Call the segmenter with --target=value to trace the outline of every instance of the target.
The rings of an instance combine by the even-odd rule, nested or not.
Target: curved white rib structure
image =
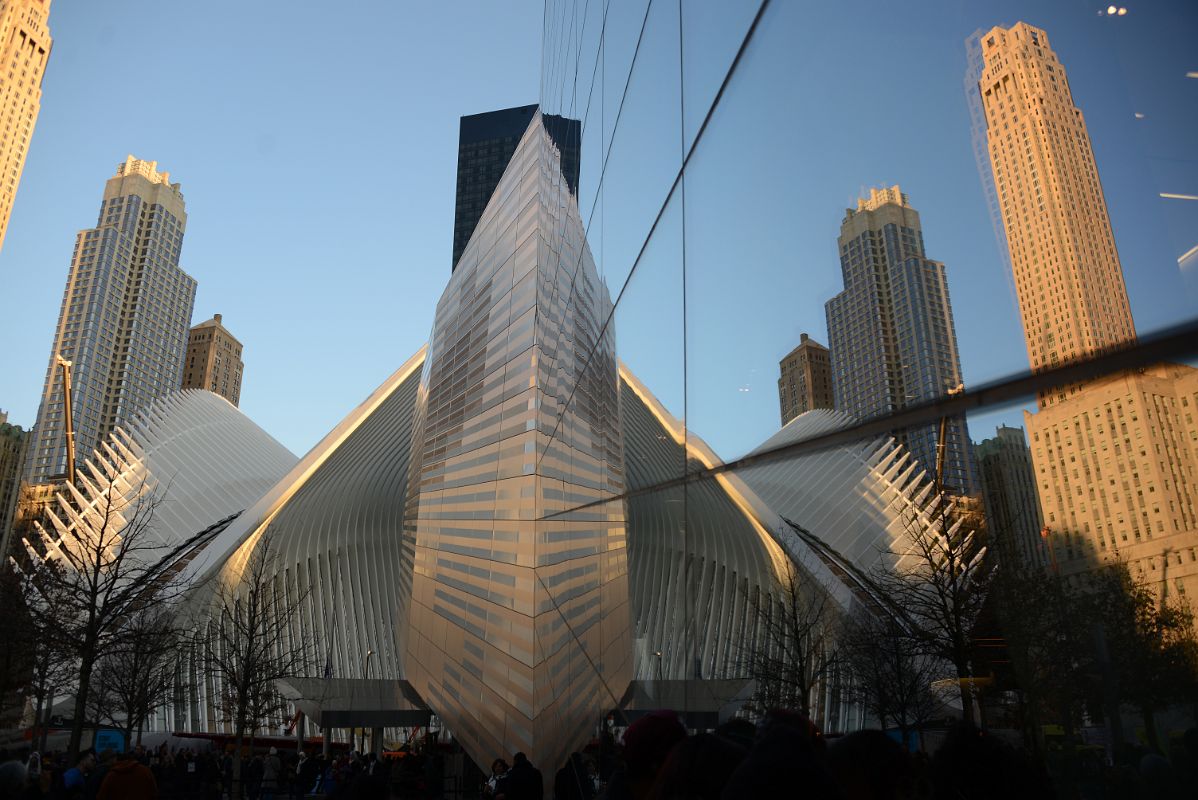
[[[74,538],[63,534],[107,524],[112,532],[122,529],[125,517],[141,499],[156,502],[145,545],[156,545],[139,553],[143,561],[165,555],[217,521],[244,510],[295,463],[296,457],[225,399],[205,390],[189,389],[160,398],[124,428],[117,428],[79,471],[77,485],[65,487],[73,496],[73,504],[60,496],[48,516],[56,534],[48,556],[53,557],[57,546]],[[115,516],[106,523],[101,519],[106,509]]]

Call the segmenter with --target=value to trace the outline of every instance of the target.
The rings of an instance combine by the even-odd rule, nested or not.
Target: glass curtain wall
[[[581,120],[579,209],[589,251],[613,304],[606,318],[620,366],[620,420],[625,452],[625,496],[540,515],[539,526],[604,515],[627,520],[636,679],[689,681],[741,675],[754,638],[751,576],[784,569],[787,558],[763,568],[748,562],[785,551],[787,536],[811,535],[805,553],[832,548],[811,574],[837,561],[837,542],[860,542],[863,514],[838,516],[813,500],[787,506],[786,486],[769,485],[770,465],[785,467],[841,448],[892,489],[907,481],[913,515],[929,497],[991,519],[987,548],[1049,564],[1066,586],[1103,561],[1116,557],[1162,593],[1198,592],[1198,474],[1198,379],[1194,370],[1198,297],[1198,166],[1191,135],[1198,122],[1192,10],[1170,2],[1121,10],[1069,2],[1004,3],[939,0],[918,7],[876,0],[839,3],[546,0],[540,96],[543,112]],[[788,434],[779,431],[779,364],[807,334],[825,346],[835,325],[841,347],[831,352],[832,376],[872,374],[882,405],[815,412]],[[903,517],[902,504],[850,475],[834,488],[884,516],[879,529]],[[871,298],[870,324],[828,302],[843,292]],[[719,564],[719,548],[756,537],[757,553]],[[867,573],[884,554],[855,545],[848,566]],[[994,478],[1014,463],[1020,491],[998,492]],[[897,444],[907,455],[878,455],[876,442]],[[1001,465],[991,444],[997,430],[1008,447]],[[975,475],[962,487],[945,477],[955,470]],[[580,359],[610,357],[599,348]],[[932,453],[950,452],[948,468]],[[863,364],[867,348],[881,363]]]

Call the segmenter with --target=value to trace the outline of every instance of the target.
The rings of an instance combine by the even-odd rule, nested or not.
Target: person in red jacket
[[[150,769],[136,760],[130,751],[120,754],[118,761],[105,776],[95,800],[156,800],[158,793],[156,781]]]

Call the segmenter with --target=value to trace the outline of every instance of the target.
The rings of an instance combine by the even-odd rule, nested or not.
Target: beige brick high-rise
[[[42,82],[52,43],[48,25],[50,0],[0,0],[0,122],[3,126],[0,137],[0,247],[2,249],[12,208],[40,107]]]
[[[799,415],[816,408],[834,408],[834,403],[831,366],[828,349],[809,337],[807,333],[801,333],[800,344],[780,361],[779,396],[782,426],[786,424]]]
[[[1133,343],[1135,330],[1107,208],[1082,111],[1074,105],[1066,74],[1044,31],[1021,22],[1008,29],[995,27],[982,37],[984,69],[978,86],[986,116],[989,153],[1007,238],[1031,368],[1038,371]],[[1078,390],[1076,386],[1041,398],[1041,406]]]
[[[208,390],[224,397],[235,406],[239,405],[243,368],[242,355],[242,345],[222,324],[222,314],[215,314],[213,318],[192,327],[189,333],[181,388],[199,388]]]
[[[1044,31],[1021,22],[1007,29],[997,26],[980,37],[984,64],[977,90],[985,112],[987,145],[1008,246],[1031,367],[1035,372],[1133,344],[1136,336],[1122,271],[1084,116],[1074,104],[1065,72]],[[1198,371],[1181,365],[1163,364],[1041,393],[1039,413],[1025,414],[1041,508],[1053,558],[1061,573],[1071,577],[1117,557],[1125,560],[1163,593],[1172,591],[1198,598],[1198,474],[1198,426]]]

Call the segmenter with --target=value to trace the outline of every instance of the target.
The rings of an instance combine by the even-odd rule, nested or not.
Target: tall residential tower
[[[197,282],[178,267],[186,220],[184,200],[178,183],[171,184],[168,173],[157,171],[157,164],[129,156],[105,186],[97,226],[78,233],[45,379],[43,394],[26,461],[26,477],[33,483],[44,482],[66,471],[66,452],[62,379],[57,363],[58,356],[73,362],[72,418],[74,422],[76,459],[81,463],[116,425],[156,398],[180,387],[184,353]]]
[[[1064,69],[1044,31],[1021,22],[1009,28],[995,27],[979,37],[984,64],[976,90],[985,111],[987,145],[1009,250],[1030,364],[1037,371],[1131,345],[1136,336],[1122,271],[1085,120],[1076,104]],[[1198,371],[1181,365],[1160,364],[1041,393],[1039,413],[1025,415],[1050,555],[1068,581],[1109,559],[1127,560],[1144,580],[1159,584],[1161,592],[1198,594],[1198,478],[1198,428],[1192,408],[1198,404]]]
[[[859,199],[856,209],[846,209],[838,242],[845,290],[826,303],[835,407],[864,420],[946,395],[963,382],[944,264],[926,258],[919,215],[898,185],[888,189],[872,189],[869,198]],[[942,485],[958,493],[972,493],[977,486],[965,418],[949,419]],[[935,472],[939,425],[934,424],[895,431],[894,436],[908,448],[930,476]]]
[[[0,141],[0,249],[4,241],[11,212],[40,108],[42,81],[52,45],[48,24],[50,0],[0,0],[0,121],[5,126]]]

